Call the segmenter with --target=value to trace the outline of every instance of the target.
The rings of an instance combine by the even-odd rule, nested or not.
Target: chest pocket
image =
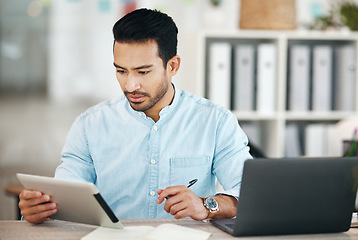
[[[212,185],[212,179],[213,179],[211,171],[212,167],[212,162],[208,156],[198,156],[200,157],[180,158],[170,158],[170,186],[183,185],[187,185],[190,181],[194,179],[198,179],[197,183],[189,188],[198,196],[203,196],[207,195],[211,193]]]

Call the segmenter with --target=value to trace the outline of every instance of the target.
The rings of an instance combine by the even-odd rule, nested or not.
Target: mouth
[[[126,95],[129,101],[133,103],[138,104],[144,101],[144,100],[146,96],[144,95],[132,94],[128,94]]]

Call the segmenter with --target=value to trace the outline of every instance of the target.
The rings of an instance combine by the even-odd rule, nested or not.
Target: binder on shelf
[[[233,105],[233,110],[240,111],[252,111],[255,109],[254,104],[255,98],[254,100],[255,72],[255,49],[253,45],[247,44],[242,44],[235,47],[234,70],[234,75],[233,84],[234,88]]]
[[[275,111],[276,93],[276,45],[273,43],[263,43],[258,45],[257,54],[257,90],[256,94],[257,102],[256,101],[257,107],[257,111],[260,112],[266,112],[266,113]]]
[[[328,111],[332,110],[332,46],[326,45],[317,45],[313,47],[313,67],[312,72],[313,70],[312,83],[312,111]]]
[[[333,124],[311,123],[313,124],[307,124],[305,130],[305,155],[309,157],[330,156],[332,156],[332,153],[330,151],[330,147],[328,146],[330,142],[329,140],[331,137],[334,130],[335,125]]]
[[[308,124],[305,129],[305,156],[310,157],[320,157],[325,156],[326,150],[326,143],[325,139],[327,139],[326,137],[325,128],[325,124],[321,124],[317,123],[315,124]]]
[[[299,126],[296,124],[291,123],[286,125],[285,144],[285,156],[288,157],[299,157],[303,155],[302,148],[302,144],[300,140],[299,130]]]
[[[224,42],[216,42],[209,45],[209,76],[208,97],[214,102],[230,110],[231,94],[231,62],[232,48],[230,43]]]
[[[263,130],[257,122],[242,122],[241,121],[240,126],[244,132],[247,136],[250,142],[257,146],[261,146],[262,145],[262,141]]]
[[[291,111],[309,111],[310,87],[310,47],[307,45],[295,45],[290,48],[290,61],[289,68],[290,76],[289,74],[288,93],[288,109]]]
[[[342,111],[353,111],[355,108],[355,98],[356,94],[355,92],[356,68],[356,64],[355,47],[352,45],[344,45],[342,46],[337,46],[335,49],[336,64],[335,69],[335,80],[334,84],[335,94],[334,109]]]

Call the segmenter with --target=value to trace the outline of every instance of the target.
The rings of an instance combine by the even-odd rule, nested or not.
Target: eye
[[[120,74],[124,74],[126,72],[124,70],[118,69],[115,71]]]
[[[151,71],[139,71],[138,73],[142,75],[145,75],[149,73]]]

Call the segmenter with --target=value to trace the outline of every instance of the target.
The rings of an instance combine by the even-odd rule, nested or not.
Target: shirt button
[[[154,164],[156,163],[156,160],[155,159],[151,159],[151,163]]]
[[[154,196],[155,194],[154,190],[153,192],[152,190],[150,193],[151,196]]]
[[[156,127],[155,125],[153,128],[154,131],[157,131],[158,129],[157,125]]]

